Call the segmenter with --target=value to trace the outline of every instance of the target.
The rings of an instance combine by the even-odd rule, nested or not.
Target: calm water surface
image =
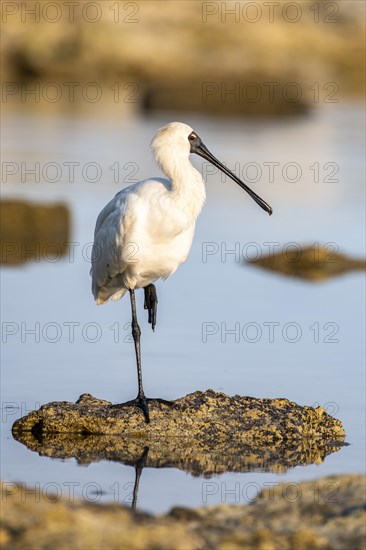
[[[26,167],[53,162],[61,166],[58,183],[35,182],[30,175],[23,184],[20,173],[3,185],[3,196],[67,203],[72,215],[72,253],[58,262],[42,261],[2,269],[2,322],[17,328],[15,335],[3,335],[2,358],[2,479],[47,487],[53,486],[67,496],[71,484],[88,499],[128,501],[134,476],[133,467],[105,461],[81,468],[74,460],[52,460],[30,451],[11,437],[11,426],[15,419],[43,403],[55,400],[75,401],[85,391],[117,403],[136,395],[134,352],[129,336],[130,307],[128,299],[96,308],[90,291],[89,258],[96,215],[116,192],[136,180],[160,174],[149,153],[149,142],[156,129],[172,119],[183,120],[193,126],[213,153],[251,182],[251,186],[273,206],[274,216],[268,217],[231,180],[223,180],[197,157],[192,162],[203,170],[207,183],[207,202],[198,222],[190,258],[169,281],[158,283],[159,305],[157,333],[152,333],[142,306],[142,292],[138,297],[139,317],[143,335],[143,369],[146,394],[173,399],[192,391],[210,388],[223,392],[261,397],[284,397],[304,405],[321,405],[344,422],[349,445],[325,459],[322,464],[295,468],[281,475],[272,473],[223,474],[209,481],[217,483],[217,492],[206,499],[207,504],[235,501],[235,495],[224,494],[239,482],[242,502],[255,493],[244,490],[249,482],[254,487],[278,481],[297,481],[324,475],[364,471],[364,277],[358,272],[317,284],[285,278],[243,264],[243,259],[292,244],[330,243],[344,253],[362,257],[364,253],[363,113],[357,106],[336,106],[315,112],[311,117],[277,122],[249,122],[209,119],[183,115],[157,116],[147,120],[28,114],[8,115],[3,121],[3,161],[26,163]],[[174,469],[146,469],[142,473],[138,507],[158,513],[175,506],[202,506],[207,481]],[[40,328],[39,342],[30,331],[38,323]],[[75,182],[70,179],[69,163],[75,163]],[[56,175],[51,168],[46,178],[51,179]],[[70,323],[74,323],[74,336],[70,337]],[[104,493],[93,497],[93,489]]]

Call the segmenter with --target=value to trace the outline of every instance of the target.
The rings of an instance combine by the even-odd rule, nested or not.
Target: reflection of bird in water
[[[143,452],[141,456],[135,463],[135,479],[133,491],[133,495],[131,507],[132,510],[136,510],[137,500],[138,502],[138,492],[139,484],[142,472],[144,467],[145,467],[149,451],[149,447],[145,446]]]
[[[136,399],[117,405],[118,407],[135,405],[142,409],[146,422],[149,422],[148,400],[143,390],[141,364],[140,339],[141,333],[136,314],[135,289],[143,288],[145,293],[145,307],[148,311],[148,320],[154,331],[158,300],[154,283],[157,279],[166,278],[175,272],[178,266],[186,260],[190,250],[194,233],[196,219],[202,208],[205,198],[205,187],[201,175],[192,165],[189,160],[190,153],[196,153],[213,164],[237,183],[266,211],[271,214],[272,208],[250,189],[218,160],[209,151],[195,132],[186,124],[174,122],[158,130],[152,141],[151,145],[156,161],[168,179],[158,178],[148,179],[137,183],[119,192],[105,207],[99,214],[95,229],[91,271],[93,294],[98,304],[102,304],[110,299],[118,300],[129,290],[132,310],[132,333],[134,338],[138,377],[138,394]],[[157,400],[166,404],[171,402],[159,399]]]

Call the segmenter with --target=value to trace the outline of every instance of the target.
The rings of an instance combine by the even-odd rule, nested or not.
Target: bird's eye
[[[188,137],[189,141],[194,141],[197,137],[198,136],[194,133],[191,133]]]

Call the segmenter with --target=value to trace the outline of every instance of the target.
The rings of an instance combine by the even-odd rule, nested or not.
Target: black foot
[[[121,408],[127,406],[136,406],[140,408],[143,412],[146,423],[150,423],[150,418],[148,406],[148,403],[153,401],[158,402],[164,404],[168,406],[173,406],[174,402],[159,398],[146,398],[146,396],[139,397],[139,395],[136,399],[125,402],[124,403],[111,405],[113,407],[117,408]]]
[[[155,286],[152,284],[150,284],[144,288],[145,296],[144,304],[144,308],[148,310],[148,321],[152,326],[153,331],[154,331],[156,324],[157,308],[158,300]]]
[[[119,404],[112,405],[112,407],[119,408],[130,406],[135,406],[139,407],[142,411],[144,415],[146,423],[150,423],[150,419],[148,407],[148,400],[144,395],[140,397],[138,396],[136,399],[132,400]]]

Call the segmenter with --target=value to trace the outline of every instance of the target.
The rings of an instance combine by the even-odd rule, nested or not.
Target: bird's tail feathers
[[[121,299],[127,291],[127,289],[119,289],[103,287],[99,289],[95,297],[97,305],[102,305],[110,300],[116,301]]]

